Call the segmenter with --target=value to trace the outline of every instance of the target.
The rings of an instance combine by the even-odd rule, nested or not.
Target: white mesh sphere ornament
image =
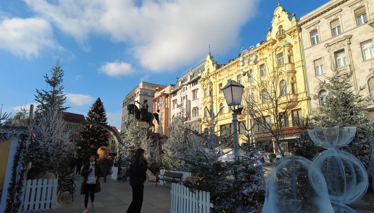
[[[324,176],[318,168],[309,160],[303,157],[297,156],[290,156],[292,157],[283,158],[275,164],[274,168],[266,181],[266,194],[265,201],[262,213],[297,213],[301,212],[316,213],[334,213],[330,200]]]
[[[366,193],[368,186],[368,176],[364,167],[360,161],[355,157],[347,152],[335,149],[349,144],[354,138],[356,131],[356,127],[345,127],[341,128],[337,126],[325,129],[319,128],[315,128],[312,130],[307,130],[314,143],[327,149],[318,155],[313,159],[313,163],[319,168],[325,177],[331,202],[334,204],[333,207],[336,213],[357,212],[354,210],[344,205],[357,201]]]

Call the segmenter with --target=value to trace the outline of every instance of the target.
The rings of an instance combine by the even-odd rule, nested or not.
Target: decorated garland
[[[12,173],[12,175],[10,183],[8,189],[8,197],[7,197],[5,213],[19,212],[18,211],[18,210],[21,204],[20,196],[22,195],[23,181],[23,176],[25,171],[26,157],[27,156],[22,156],[23,152],[25,149],[25,142],[27,139],[27,135],[25,134],[19,134],[19,139],[21,140],[17,148],[13,162]],[[7,134],[8,138],[10,137]]]

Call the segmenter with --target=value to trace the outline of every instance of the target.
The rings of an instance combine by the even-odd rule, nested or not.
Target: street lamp
[[[242,97],[244,86],[240,84],[235,81],[230,80],[227,84],[227,85],[222,88],[226,101],[227,104],[233,112],[233,118],[232,123],[233,121],[234,141],[234,153],[236,164],[239,160],[239,147],[237,129],[237,125],[238,119],[237,121],[238,106],[240,106],[241,105]],[[238,174],[240,168],[238,164],[237,163],[237,167],[235,171],[235,185],[239,185],[240,178]],[[240,203],[239,205],[239,209],[243,208],[242,207],[241,200],[241,191],[239,191],[237,197]]]
[[[250,53],[254,52],[255,49],[252,45],[251,47],[247,49],[244,46],[241,50],[240,62],[240,66],[245,66],[245,60],[244,56],[247,55],[247,57],[248,71],[244,71],[242,72],[243,76],[247,75],[248,76],[249,88],[250,98],[249,102],[250,106],[250,114],[252,122],[251,132],[251,136],[252,144],[256,143],[255,142],[255,133],[253,129],[254,122],[253,113],[253,103],[254,99],[253,96],[252,87],[253,75],[250,68]],[[253,64],[256,65],[258,56],[254,53],[252,58],[253,60]]]
[[[226,100],[227,105],[228,105],[233,112],[233,118],[232,123],[233,121],[234,141],[234,149],[235,161],[239,161],[239,147],[237,131],[237,121],[238,123],[237,116],[237,108],[240,104],[241,106],[242,97],[244,86],[240,84],[235,81],[230,80],[222,89],[223,92]]]

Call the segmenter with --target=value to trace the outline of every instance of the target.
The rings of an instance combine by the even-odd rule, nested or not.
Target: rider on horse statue
[[[140,103],[141,109],[140,119],[144,121],[146,120],[148,112],[148,107],[149,107],[147,103],[147,100],[145,99],[144,98],[143,103],[141,103],[137,101],[134,102],[137,102],[139,105]]]

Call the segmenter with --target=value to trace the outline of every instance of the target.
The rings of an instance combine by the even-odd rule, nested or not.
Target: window
[[[288,62],[291,63],[292,63],[292,56],[290,56],[292,55],[288,56]]]
[[[143,92],[143,95],[148,95],[148,92]]]
[[[323,63],[322,59],[319,59],[314,61],[315,71],[316,76],[322,75],[324,72],[323,67]]]
[[[198,107],[197,107],[193,108],[193,109],[192,113],[194,118],[199,116]]]
[[[281,53],[277,55],[278,62],[278,66],[280,66],[284,64],[283,53]]]
[[[177,105],[177,100],[173,100],[173,109],[175,109]]]
[[[280,113],[279,115],[281,128],[288,127],[289,127],[288,116],[287,112],[282,112],[284,113]]]
[[[224,92],[222,90],[222,84],[223,83],[219,84],[219,93],[220,93]]]
[[[242,76],[240,75],[238,75],[237,78],[237,82],[240,84],[242,84],[241,80]]]
[[[266,116],[264,119],[266,127],[265,130],[271,129],[272,128],[271,117],[270,116]]]
[[[198,89],[196,89],[192,91],[193,100],[198,99]]]
[[[256,120],[254,121],[259,123],[254,125],[254,131],[264,131],[270,129],[272,126],[271,121],[271,117],[269,116],[265,116],[267,117],[263,117]]]
[[[293,110],[292,113],[292,123],[294,127],[299,126],[301,123],[302,125],[302,113],[301,109],[296,109],[298,110]]]
[[[292,94],[296,94],[296,87],[295,83],[291,83],[291,88]]]
[[[285,80],[282,80],[280,83],[280,96],[283,96],[287,95],[287,84]]]
[[[238,122],[238,128],[239,134],[244,134],[246,131],[245,122]]]
[[[268,94],[267,89],[264,89],[262,92],[262,101],[263,103],[267,103],[268,101]]]
[[[207,117],[208,115],[208,110],[209,109],[205,108],[204,113],[204,117]]]
[[[315,30],[310,33],[311,41],[312,45],[315,45],[319,43],[319,39],[318,32],[319,31]]]
[[[324,90],[323,90],[319,92],[319,103],[321,107],[326,101],[327,99],[327,92]]]
[[[207,89],[204,89],[204,97],[207,97]]]
[[[346,57],[345,52],[344,50],[340,51],[335,53],[335,58],[338,69],[339,68],[347,65],[346,61]]]
[[[259,130],[259,126],[256,122],[256,120],[253,121],[251,118],[250,122],[251,120],[250,124],[251,122],[251,128],[254,130],[252,131],[258,132]]]
[[[368,60],[369,59],[374,58],[374,49],[373,42],[371,41],[367,41],[361,44],[362,54],[363,54],[364,60]]]
[[[224,107],[222,102],[220,105],[219,111],[220,109],[220,114],[223,115],[224,113]]]
[[[374,97],[374,78],[370,78],[368,82],[368,86],[371,98],[372,97]]]
[[[333,37],[338,35],[341,34],[341,30],[340,26],[339,19],[337,19],[335,20],[330,23],[332,34]]]
[[[265,76],[266,75],[266,71],[265,66],[263,63],[261,66],[260,64],[260,72],[261,76]]]
[[[365,7],[361,7],[363,8],[358,8],[360,9],[355,10],[355,14],[357,25],[361,25],[368,22],[366,12]]]

